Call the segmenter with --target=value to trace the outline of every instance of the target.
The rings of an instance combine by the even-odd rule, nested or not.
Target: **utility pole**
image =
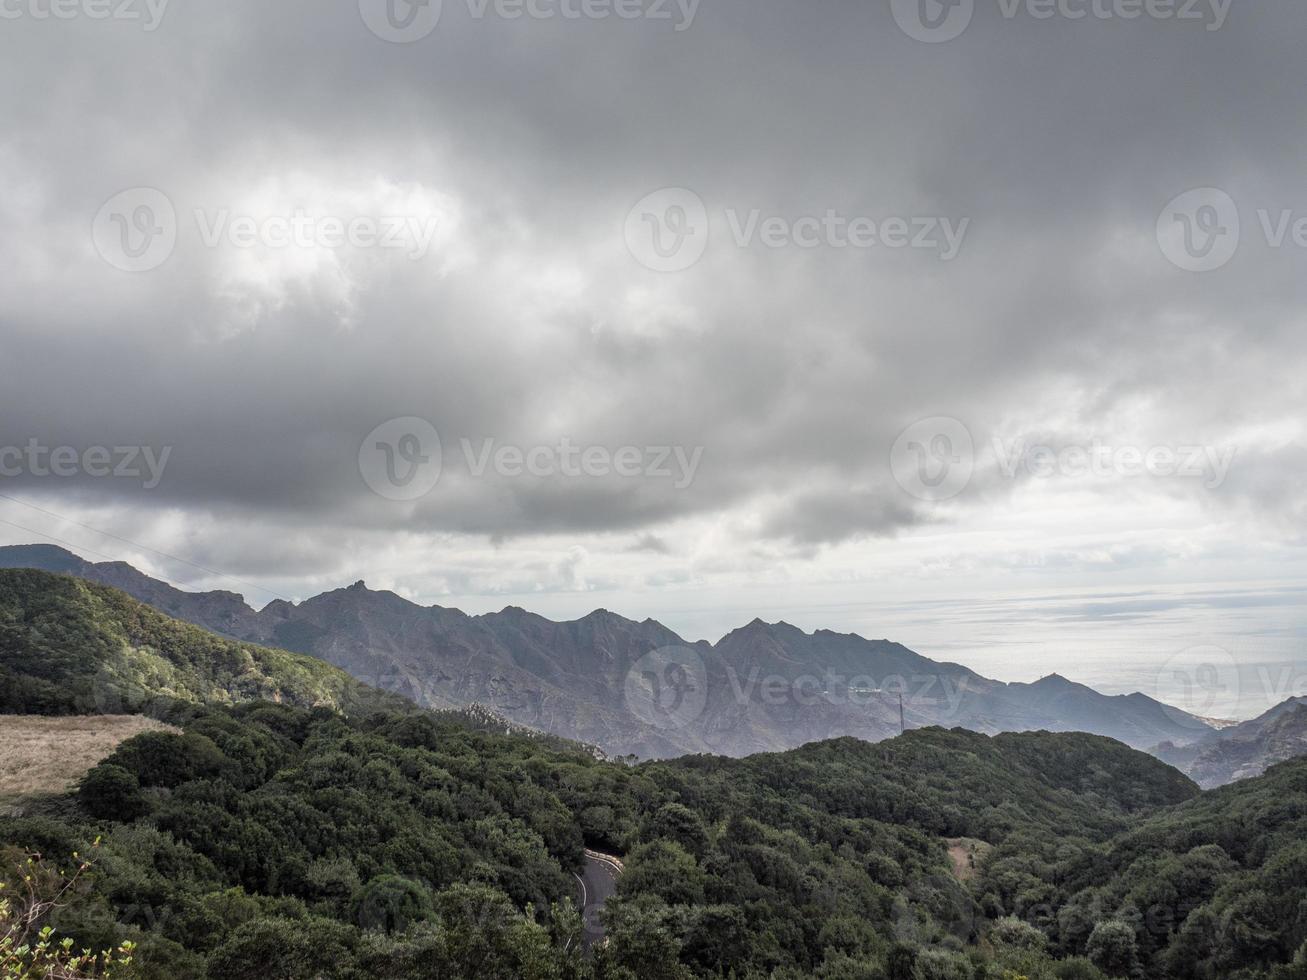
[[[905,734],[905,718],[902,692],[894,692],[897,694],[899,711],[900,727],[900,735]],[[882,690],[877,690],[872,692],[876,694],[885,694],[889,692]]]

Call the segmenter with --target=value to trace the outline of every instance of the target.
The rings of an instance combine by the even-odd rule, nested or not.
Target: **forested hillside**
[[[1073,837],[1090,847],[1129,825],[1131,811],[1193,796],[1193,786],[1148,757],[1088,736],[1022,735],[1000,741],[965,732],[920,731],[879,747],[847,740],[750,760],[698,759],[624,767],[514,737],[473,732],[429,716],[386,714],[351,720],[333,712],[258,704],[229,709],[190,708],[181,734],[148,733],[125,743],[85,778],[74,804],[0,824],[0,840],[50,856],[85,852],[96,835],[105,837],[90,891],[57,919],[58,928],[95,949],[134,937],[144,975],[161,977],[632,976],[890,976],[918,958],[938,975],[973,976],[971,956],[996,967],[1015,954],[980,943],[994,926],[949,870],[945,837],[965,834],[1001,844],[1020,837],[1051,843]],[[626,855],[618,899],[604,912],[611,943],[593,956],[581,954],[573,878],[585,845]],[[1039,773],[1069,753],[1101,768],[1121,767],[1125,778],[1084,795]]]
[[[0,823],[0,841],[52,857],[87,852],[96,835],[104,838],[86,889],[53,923],[81,945],[103,949],[125,938],[139,942],[137,966],[145,977],[619,977],[804,976],[881,978],[1260,977],[1301,947],[1307,766],[1289,763],[1263,778],[1195,800],[1193,786],[1149,758],[1095,737],[1033,734],[994,739],[963,732],[920,731],[877,747],[844,740],[747,760],[699,758],[627,768],[516,737],[478,733],[429,716],[384,714],[351,721],[333,712],[259,704],[228,709],[190,708],[184,734],[150,733],[129,741],[88,775],[75,799]],[[603,913],[610,943],[589,955],[582,951],[573,877],[585,845],[626,855],[618,896]],[[974,882],[963,884],[950,872],[946,842],[960,836],[996,845]],[[1041,774],[1067,758],[1123,778],[1093,787]]]
[[[32,570],[0,570],[0,712],[12,714],[89,714],[148,713],[151,705],[171,702],[232,703],[261,700],[305,706],[325,706],[347,711],[381,709],[410,710],[409,701],[372,689],[317,658],[228,640],[163,615],[114,589],[65,576]]]
[[[1272,768],[1266,775],[1208,792],[1186,804],[1152,814],[1104,846],[1059,845],[1051,848],[1036,841],[1000,846],[980,885],[982,905],[1014,909],[1047,930],[1059,954],[1090,952],[1115,975],[1230,980],[1271,975],[1286,980],[1307,978],[1307,760],[1299,759]],[[1292,959],[1298,965],[1274,969]]]

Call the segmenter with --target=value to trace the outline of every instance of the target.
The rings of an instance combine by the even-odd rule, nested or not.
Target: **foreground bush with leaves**
[[[6,875],[0,882],[0,980],[131,980],[134,944],[125,940],[117,949],[98,952],[77,948],[72,937],[60,938],[48,921],[75,893],[83,876],[91,869],[92,863],[74,854],[79,863],[72,875],[52,868],[35,855],[25,855],[13,848],[6,848],[0,855]],[[91,847],[99,848],[98,838]]]

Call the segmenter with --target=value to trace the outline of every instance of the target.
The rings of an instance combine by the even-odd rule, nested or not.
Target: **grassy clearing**
[[[110,754],[123,741],[145,731],[175,729],[148,718],[137,716],[91,716],[55,717],[0,715],[0,800],[12,800],[22,797],[60,794],[72,788],[90,768]]]
[[[954,875],[961,881],[971,880],[978,874],[979,866],[993,849],[992,844],[973,838],[953,838],[946,841]]]

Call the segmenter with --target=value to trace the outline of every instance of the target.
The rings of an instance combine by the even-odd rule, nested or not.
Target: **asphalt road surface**
[[[617,881],[623,870],[620,860],[612,856],[586,850],[583,874],[576,876],[584,926],[583,938],[587,946],[602,943],[605,938],[605,931],[599,919],[599,913],[608,899],[615,893]]]

